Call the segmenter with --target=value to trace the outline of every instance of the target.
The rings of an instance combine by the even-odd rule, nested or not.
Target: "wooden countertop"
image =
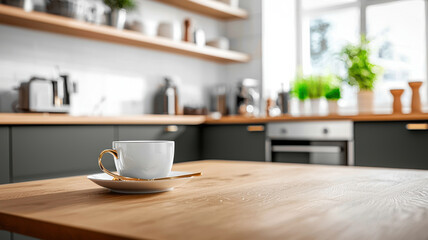
[[[204,123],[207,118],[204,116],[179,116],[157,115],[124,116],[110,116],[112,117],[104,116],[72,116],[64,114],[44,114],[22,113],[0,113],[0,125],[98,125],[131,124],[140,125],[163,124],[172,124],[195,125],[199,125]]]
[[[392,114],[352,115],[339,115],[317,116],[299,116],[285,115],[278,117],[253,117],[231,116],[224,117],[220,119],[215,119],[204,116],[178,115],[180,116],[156,115],[118,116],[72,116],[65,114],[47,114],[25,113],[0,113],[0,125],[104,125],[128,125],[177,124],[189,125],[212,124],[262,124],[270,122],[299,121],[317,121],[340,120],[363,121],[418,121],[416,120],[428,121],[428,113],[414,114],[400,114],[396,115]]]
[[[258,162],[200,161],[173,165],[175,170],[188,171],[201,171],[205,174],[170,192],[144,195],[129,195],[115,194],[90,182],[85,176],[1,185],[0,190],[0,228],[44,239],[84,239],[350,239],[428,239],[428,209],[428,171],[309,165]]]
[[[317,121],[340,120],[363,121],[409,121],[424,120],[428,120],[428,113],[423,113],[419,114],[381,114],[359,115],[338,115],[316,116],[299,116],[285,115],[277,117],[253,117],[229,116],[218,119],[207,118],[205,122],[207,124],[259,124],[271,122],[298,121]]]

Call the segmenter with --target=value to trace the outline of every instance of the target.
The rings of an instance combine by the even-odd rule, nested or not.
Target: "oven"
[[[354,165],[354,152],[353,129],[353,121],[301,121],[297,122],[287,122],[267,123],[266,160],[274,162],[297,163],[336,165]]]

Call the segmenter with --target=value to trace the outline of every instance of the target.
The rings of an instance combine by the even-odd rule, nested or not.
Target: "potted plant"
[[[312,114],[317,115],[321,114],[320,113],[320,108],[321,98],[324,97],[325,89],[325,80],[323,76],[311,75],[306,80],[308,84],[308,96],[310,100]]]
[[[341,97],[341,92],[340,83],[336,77],[337,76],[331,75],[326,78],[326,83],[325,81],[326,86],[325,97],[328,103],[328,108],[329,114],[330,114],[334,115],[338,113],[338,101]]]
[[[300,76],[297,76],[293,83],[292,91],[291,92],[292,96],[296,97],[298,100],[298,111],[300,115],[303,115],[305,112],[305,100],[308,99],[309,93],[308,84],[304,77]]]
[[[379,67],[370,62],[370,56],[369,41],[362,35],[360,43],[355,45],[349,44],[344,47],[341,52],[342,59],[347,69],[347,77],[343,79],[351,86],[358,86],[359,90],[358,95],[358,107],[359,113],[373,113],[373,94],[374,84],[379,75],[380,69]]]
[[[104,0],[105,4],[110,7],[111,11],[109,15],[109,20],[108,18],[109,25],[116,27],[118,29],[123,29],[125,25],[127,14],[127,10],[132,10],[136,5],[134,0]]]

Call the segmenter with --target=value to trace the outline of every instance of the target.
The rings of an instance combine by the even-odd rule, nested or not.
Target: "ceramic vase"
[[[365,90],[360,90],[358,93],[358,110],[359,114],[372,114],[373,112],[374,99],[374,95],[373,91]]]
[[[305,115],[305,101],[299,100],[298,103],[298,114],[301,116]]]
[[[110,12],[109,17],[109,25],[114,27],[120,30],[124,29],[125,24],[127,15],[127,13],[125,9],[114,9]]]
[[[320,115],[320,100],[319,98],[317,99],[310,99],[311,111],[312,115]]]

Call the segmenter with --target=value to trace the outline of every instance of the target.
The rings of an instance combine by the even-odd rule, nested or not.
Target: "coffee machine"
[[[244,116],[258,116],[260,113],[260,82],[255,79],[245,78],[238,82],[236,98],[236,110],[237,114]]]

